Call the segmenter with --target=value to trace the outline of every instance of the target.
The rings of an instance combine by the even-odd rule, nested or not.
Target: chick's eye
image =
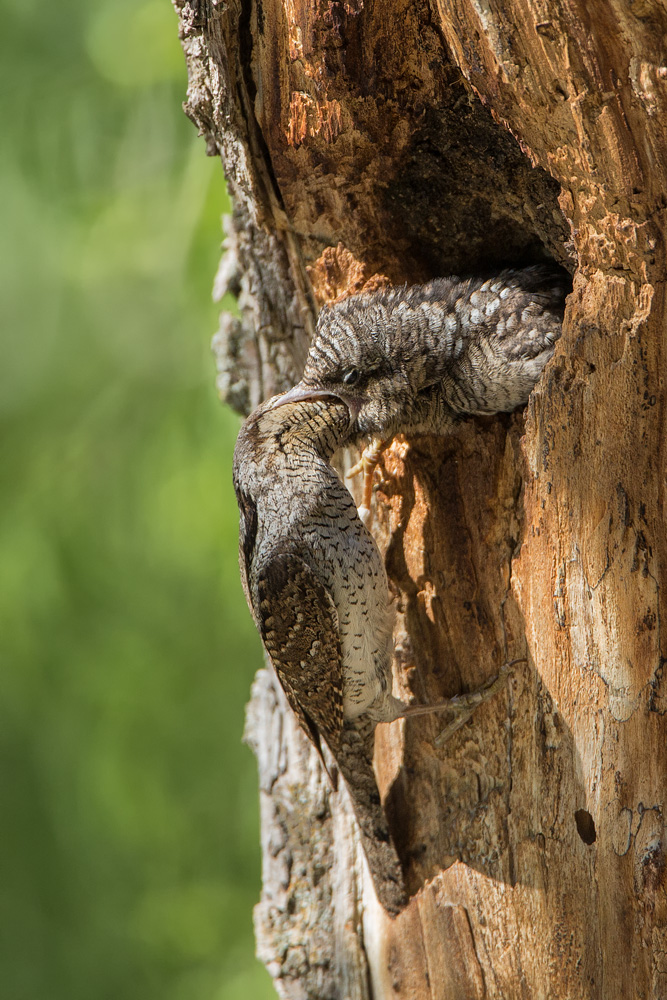
[[[360,373],[358,369],[351,369],[346,372],[343,377],[343,381],[345,385],[351,386],[357,383],[360,377]]]

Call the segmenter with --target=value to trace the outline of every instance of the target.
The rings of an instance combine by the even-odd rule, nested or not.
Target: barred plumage
[[[333,397],[288,404],[279,396],[259,407],[242,426],[234,455],[234,484],[240,511],[240,566],[245,595],[266,649],[289,702],[305,732],[321,752],[320,737],[327,743],[349,788],[378,897],[388,911],[396,914],[407,901],[399,861],[389,835],[372,768],[374,725],[406,716],[447,710],[455,717],[447,732],[455,731],[504,682],[495,678],[478,691],[432,706],[407,706],[392,695],[392,617],[384,562],[373,538],[358,517],[350,494],[328,462],[350,432],[349,407]]]
[[[405,706],[391,695],[392,628],[387,579],[381,555],[371,535],[359,521],[351,496],[327,461],[349,433],[350,419],[347,407],[339,402],[322,400],[274,407],[275,399],[260,406],[241,428],[234,455],[234,483],[241,514],[240,569],[247,601],[287,699],[302,727],[321,753],[320,738],[327,743],[349,788],[378,897],[388,911],[395,914],[407,903],[399,861],[389,835],[372,767],[372,737],[376,721],[396,719]]]
[[[561,271],[544,265],[518,270],[507,270],[490,279],[441,278],[420,286],[408,286],[353,296],[322,310],[301,381],[292,393],[295,399],[314,390],[327,390],[348,403],[356,417],[353,434],[390,436],[398,432],[417,433],[444,433],[457,416],[510,411],[526,402],[560,335],[568,280]]]
[[[360,517],[369,524],[372,475],[385,444],[398,432],[444,434],[462,417],[512,411],[525,402],[549,359],[560,334],[569,281],[561,270],[543,265],[519,270],[507,270],[490,279],[439,278],[420,286],[407,286],[353,296],[322,310],[300,383],[284,397],[288,400],[306,399],[326,391],[347,404],[353,419],[351,438],[372,438],[350,475],[365,472]]]

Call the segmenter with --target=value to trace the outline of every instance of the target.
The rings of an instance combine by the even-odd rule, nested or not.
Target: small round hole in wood
[[[592,817],[588,810],[580,809],[575,812],[574,817],[579,835],[583,842],[588,845],[592,845],[596,840],[596,831],[594,822]]]

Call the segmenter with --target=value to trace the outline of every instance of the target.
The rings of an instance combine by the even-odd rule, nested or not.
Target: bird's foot
[[[359,474],[363,474],[362,487],[362,502],[358,509],[359,516],[366,527],[370,528],[372,521],[371,505],[373,476],[382,454],[390,443],[376,436],[364,449],[358,462],[348,471],[346,478],[350,479]]]
[[[401,717],[407,718],[437,712],[449,712],[453,718],[435,739],[435,745],[441,746],[459,729],[467,722],[477,707],[492,697],[504,687],[511,667],[520,662],[526,662],[524,658],[520,658],[504,665],[498,675],[490,679],[473,692],[455,696],[432,705],[415,705],[409,706],[401,713]]]

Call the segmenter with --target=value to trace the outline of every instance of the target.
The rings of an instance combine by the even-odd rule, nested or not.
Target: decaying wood
[[[376,762],[387,811],[413,898],[406,912],[390,922],[373,897],[344,790],[332,792],[267,670],[257,676],[247,727],[260,764],[264,890],[256,917],[259,950],[284,998],[596,998],[667,997],[667,954],[664,832],[667,744],[663,630],[667,535],[665,527],[665,212],[667,188],[667,12],[660,0],[524,0],[206,0],[178,4],[190,78],[186,109],[224,164],[234,204],[218,286],[240,292],[241,319],[223,319],[217,341],[221,393],[242,411],[291,383],[300,371],[319,304],[367,287],[556,258],[575,277],[563,338],[525,413],[462,425],[450,439],[398,440],[386,455],[377,500],[376,533],[398,598],[396,691],[431,700],[476,687],[506,659],[527,655],[503,694],[485,706],[442,748],[436,746],[437,720],[428,718],[378,728]]]

